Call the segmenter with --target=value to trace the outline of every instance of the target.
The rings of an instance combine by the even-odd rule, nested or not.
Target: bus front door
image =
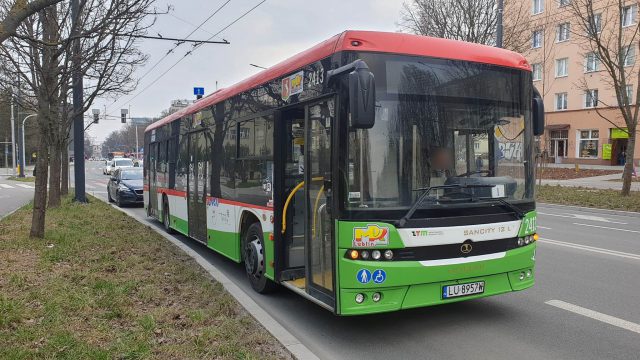
[[[330,310],[335,309],[333,223],[330,209],[331,151],[332,130],[334,126],[334,99],[331,98],[302,106],[285,109],[279,115],[281,121],[276,121],[277,132],[284,141],[276,143],[276,151],[284,161],[276,163],[276,199],[276,207],[285,206],[287,211],[276,215],[276,223],[282,222],[285,227],[283,242],[280,278],[284,286],[311,299]],[[278,216],[286,216],[284,220]]]
[[[206,198],[209,160],[207,154],[207,138],[203,130],[199,132],[189,134],[189,152],[188,175],[188,228],[189,236],[199,241],[206,243],[207,239]]]
[[[309,295],[333,308],[335,305],[334,282],[333,233],[330,207],[331,181],[331,134],[333,126],[335,109],[333,97],[307,106],[305,120],[306,135],[305,144],[306,151],[305,158],[305,205],[306,209],[305,234],[305,240],[306,260],[305,260],[307,291]]]

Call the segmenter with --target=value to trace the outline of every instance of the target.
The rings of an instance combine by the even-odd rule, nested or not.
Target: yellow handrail
[[[282,217],[282,228],[281,232],[283,235],[286,231],[286,221],[287,215],[286,217],[288,207],[293,196],[300,188],[304,186],[305,181],[302,181],[293,189],[287,198],[284,205]],[[311,181],[319,181],[324,180],[324,177],[316,177],[311,179],[313,180]]]

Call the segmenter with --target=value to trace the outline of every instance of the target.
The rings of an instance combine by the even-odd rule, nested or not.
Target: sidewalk
[[[601,189],[606,189],[621,190],[622,186],[622,181],[608,181],[611,180],[616,180],[621,179],[622,174],[622,173],[575,179],[565,180],[554,180],[542,179],[542,185],[557,185],[569,187],[581,187]],[[640,191],[640,182],[631,182],[631,191]],[[616,167],[608,167],[608,169],[614,168]]]

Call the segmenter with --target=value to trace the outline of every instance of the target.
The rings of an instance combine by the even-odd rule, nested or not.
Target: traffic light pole
[[[82,110],[83,106],[83,82],[81,70],[82,62],[80,51],[80,40],[77,36],[73,41],[72,54],[72,64],[73,68],[72,81],[74,124],[74,165],[75,201],[82,203],[86,203],[85,186],[85,172],[84,149],[84,118]],[[79,0],[71,0],[71,13],[74,25],[73,28],[76,34],[80,33],[79,25],[79,18],[80,14],[79,7]]]

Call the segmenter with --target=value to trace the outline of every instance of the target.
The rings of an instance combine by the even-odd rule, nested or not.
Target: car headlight
[[[126,192],[131,190],[126,186],[121,184],[121,185],[118,186],[118,190],[121,191]]]

